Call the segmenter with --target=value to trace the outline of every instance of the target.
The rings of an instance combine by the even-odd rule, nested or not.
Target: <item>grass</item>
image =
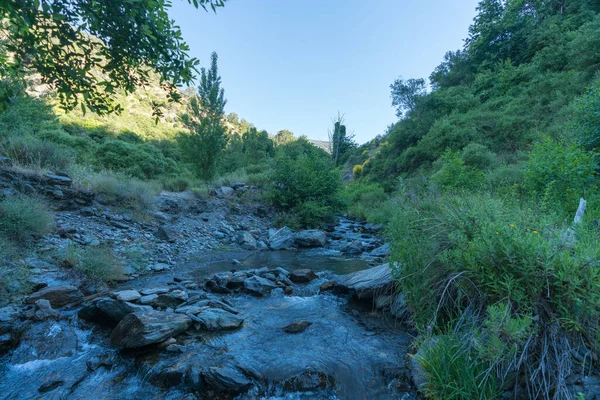
[[[185,177],[173,177],[175,178],[170,178],[164,181],[163,182],[163,189],[172,192],[183,192],[189,189],[193,184],[191,180]]]
[[[22,195],[13,195],[5,198],[0,202],[0,234],[4,239],[20,245],[32,236],[41,236],[51,231],[51,224],[54,220],[54,217],[47,207],[44,202],[36,198]]]
[[[115,281],[123,277],[123,268],[112,250],[113,249],[102,247],[88,247],[80,251],[78,263],[76,264],[75,269],[81,271],[87,276],[93,279],[97,279],[106,282]]]
[[[46,169],[53,169],[64,170],[72,163],[74,159],[72,151],[67,148],[46,140],[41,140],[31,136],[14,136],[6,140],[3,147],[6,155],[19,165],[41,170]]]

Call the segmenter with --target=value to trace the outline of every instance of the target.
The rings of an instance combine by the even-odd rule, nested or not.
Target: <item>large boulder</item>
[[[194,325],[201,329],[211,331],[216,331],[234,329],[238,328],[244,323],[244,319],[232,313],[219,308],[210,308],[204,310],[191,318],[197,323]]]
[[[283,250],[288,249],[294,246],[295,242],[295,234],[291,229],[287,227],[283,227],[270,236],[269,241],[269,247],[273,250]]]
[[[295,238],[295,242],[296,246],[301,247],[308,248],[321,247],[325,245],[327,241],[327,234],[323,231],[314,229],[316,230],[305,230],[297,233]]]
[[[96,302],[96,306],[99,310],[102,316],[114,323],[118,323],[129,314],[137,312],[152,311],[152,307],[150,306],[138,305],[123,301],[119,301],[111,298],[104,298],[106,299],[101,299]]]
[[[375,296],[392,292],[395,286],[391,269],[387,263],[372,268],[356,272],[336,278],[336,286],[347,291],[354,291],[359,298],[374,298]]]
[[[257,246],[257,242],[250,232],[246,231],[240,231],[237,235],[237,241],[240,246],[244,249],[249,250],[256,250]]]
[[[312,270],[308,269],[299,269],[291,272],[290,276],[290,280],[295,283],[307,283],[313,280],[318,278],[318,277]]]
[[[74,328],[66,323],[57,322],[48,320],[44,322],[34,324],[22,335],[20,343],[13,353],[10,360],[12,364],[22,364],[26,362],[37,360],[54,360],[63,357],[67,357],[76,354],[78,342],[77,335]]]
[[[389,243],[386,243],[381,246],[371,251],[370,255],[373,257],[383,258],[389,256],[390,254],[390,247]]]
[[[259,277],[260,276],[253,276],[244,280],[244,289],[249,293],[256,296],[262,296],[269,293],[277,287],[276,283],[271,280]]]
[[[190,327],[192,320],[185,314],[150,311],[148,312],[139,312],[128,314],[113,330],[111,336],[111,341],[114,346],[126,348],[137,348],[160,342],[185,331]]]
[[[357,239],[345,246],[342,250],[343,253],[350,255],[359,255],[363,252],[364,248],[364,244],[361,240]]]
[[[79,301],[84,297],[81,291],[77,287],[69,285],[62,285],[58,286],[46,287],[32,294],[26,299],[26,303],[32,304],[41,299],[48,300],[53,308],[59,308],[72,303]]]
[[[131,290],[126,290],[115,292],[111,295],[117,300],[126,302],[135,301],[141,298],[141,294],[138,291],[129,289]]]

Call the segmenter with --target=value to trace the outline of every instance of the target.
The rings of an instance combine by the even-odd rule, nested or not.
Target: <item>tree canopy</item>
[[[176,25],[167,12],[172,4],[171,0],[126,0],[118,2],[110,0],[0,0],[0,76],[4,78],[21,78],[27,72],[37,72],[42,76],[42,81],[57,90],[62,107],[69,111],[79,105],[100,114],[104,114],[121,110],[120,105],[114,103],[116,91],[121,90],[129,92],[149,84],[151,70],[159,73],[162,88],[167,90],[170,99],[178,99],[177,86],[190,84],[193,80],[198,61],[188,55],[189,49]],[[226,0],[187,0],[196,7],[215,10],[223,6]]]

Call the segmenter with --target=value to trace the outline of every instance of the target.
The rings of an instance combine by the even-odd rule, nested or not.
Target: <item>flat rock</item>
[[[44,175],[44,177],[48,179],[51,184],[61,185],[66,186],[70,186],[72,183],[72,179],[69,177],[56,174],[49,174],[49,173]]]
[[[43,322],[34,324],[23,334],[19,345],[12,354],[11,359],[11,364],[22,364],[29,361],[40,360],[54,360],[63,357],[67,357],[76,354],[78,341],[76,333],[74,328],[64,323],[49,320]]]
[[[364,248],[363,242],[361,240],[357,239],[350,243],[342,249],[342,252],[349,255],[358,255],[362,253]]]
[[[283,250],[288,249],[293,247],[295,243],[295,235],[291,229],[287,227],[283,227],[275,232],[270,236],[269,241],[269,247],[273,250]]]
[[[168,288],[164,287],[160,287],[158,288],[148,288],[140,290],[140,293],[145,296],[147,295],[164,294],[169,292],[171,290]]]
[[[223,392],[237,394],[245,392],[252,386],[252,382],[244,375],[242,371],[234,365],[230,363],[227,363],[221,366],[214,366],[209,368],[204,374],[204,378],[207,384],[217,390]]]
[[[295,236],[295,242],[296,246],[306,248],[323,247],[327,242],[327,236],[326,232],[319,230],[306,230],[298,232]]]
[[[311,324],[312,326],[312,322],[306,321],[298,321],[288,325],[282,329],[285,333],[294,334],[303,333]]]
[[[244,289],[251,294],[258,296],[262,296],[269,293],[277,287],[276,283],[268,279],[262,278],[258,276],[253,276],[244,280]]]
[[[34,293],[27,297],[26,303],[31,304],[35,303],[38,300],[43,299],[48,300],[53,308],[59,308],[71,303],[77,302],[83,298],[83,295],[77,287],[69,285],[61,285],[59,286],[53,286],[44,288]]]
[[[135,301],[141,298],[141,294],[138,291],[134,290],[122,290],[124,291],[120,291],[112,293],[112,295],[116,300],[121,301],[128,302]]]
[[[246,231],[240,231],[237,235],[237,241],[240,246],[244,249],[249,250],[256,250],[257,248],[257,242],[256,240],[250,232]]]
[[[372,268],[356,272],[340,277],[336,279],[336,286],[346,290],[354,290],[359,298],[372,298],[377,295],[389,293],[393,289],[395,284],[389,264],[386,263]]]
[[[138,305],[123,301],[119,301],[111,298],[104,298],[106,299],[101,299],[96,302],[96,306],[104,317],[115,323],[118,323],[128,315],[136,312],[153,311],[151,306]]]
[[[391,251],[390,249],[390,245],[389,243],[385,243],[385,244],[371,251],[370,255],[373,257],[383,258],[389,256]]]
[[[309,269],[297,269],[299,270],[295,270],[290,273],[290,280],[295,283],[307,283],[319,277],[311,270]]]
[[[40,321],[51,319],[56,319],[59,317],[59,313],[51,307],[51,305],[49,301],[45,299],[40,299],[35,302],[36,309],[34,319]]]
[[[158,295],[156,294],[152,294],[143,296],[139,299],[139,303],[143,305],[150,305],[154,303],[154,302],[158,297]]]
[[[190,326],[192,321],[187,315],[175,313],[169,313],[154,311],[130,313],[113,329],[111,336],[111,341],[114,346],[126,348],[137,348],[161,342],[187,330]]]
[[[171,228],[163,227],[159,227],[155,233],[155,235],[158,239],[166,241],[170,243],[172,243],[176,241],[179,237],[179,236],[178,232]]]
[[[244,319],[234,314],[219,308],[208,308],[199,313],[192,319],[196,322],[196,326],[201,329],[211,331],[229,330],[238,328],[244,323]]]

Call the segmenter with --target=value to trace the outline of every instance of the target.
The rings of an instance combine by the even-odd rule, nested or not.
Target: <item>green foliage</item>
[[[225,149],[227,143],[226,128],[223,121],[225,101],[224,96],[224,90],[220,87],[221,79],[218,73],[217,61],[219,56],[213,52],[211,59],[211,68],[207,71],[202,68],[201,80],[197,95],[193,95],[188,105],[188,111],[181,118],[184,125],[191,131],[191,135],[183,135],[181,139],[183,153],[187,160],[192,165],[196,175],[205,180],[209,180],[214,177],[221,152]]]
[[[350,151],[357,146],[356,145],[353,140],[354,135],[347,132],[346,127],[344,124],[344,119],[342,115],[338,114],[337,118],[333,120],[334,124],[333,130],[329,132],[329,140],[331,149],[331,156],[335,167],[344,163],[350,155]]]
[[[497,161],[496,156],[493,152],[491,152],[487,146],[476,143],[470,143],[465,147],[463,149],[461,155],[462,160],[466,166],[471,167],[483,171],[490,169],[494,167]]]
[[[446,190],[477,189],[482,185],[484,175],[479,170],[466,167],[464,162],[459,153],[452,152],[451,150],[447,150],[442,156],[440,160],[441,164],[441,168],[436,173],[431,176],[431,181],[437,184]]]
[[[348,210],[349,214],[357,218],[368,221],[372,223],[379,223],[386,222],[388,218],[387,212],[388,212],[386,203],[389,199],[389,195],[385,193],[384,188],[378,184],[369,184],[359,181],[353,181],[344,189],[343,196],[348,206]]]
[[[163,184],[163,188],[168,191],[175,192],[183,192],[190,188],[192,184],[190,180],[184,177],[175,177],[165,181]]]
[[[392,92],[392,105],[397,108],[396,115],[400,118],[414,110],[417,103],[422,96],[424,96],[426,84],[424,79],[409,79],[405,82],[402,78],[398,78],[390,87]]]
[[[274,205],[281,211],[297,214],[299,224],[313,227],[331,218],[341,205],[339,194],[341,187],[341,179],[338,171],[334,170],[331,160],[328,154],[304,140],[300,139],[298,141],[279,147],[270,179],[271,183],[270,198]]]
[[[73,152],[68,148],[46,140],[40,140],[31,136],[16,136],[10,138],[5,142],[4,149],[5,155],[20,165],[27,166],[39,169],[55,169],[64,170],[74,161]]]
[[[586,151],[574,145],[566,146],[546,139],[533,147],[526,165],[524,175],[526,188],[540,197],[548,208],[568,212],[574,212],[577,208],[581,197],[586,198],[597,191],[597,184],[595,177],[597,166],[594,154]]]
[[[285,129],[283,130],[278,131],[275,137],[275,143],[278,145],[282,145],[290,143],[296,140],[296,138],[292,132],[288,130]]]
[[[24,196],[6,196],[0,203],[0,236],[6,240],[13,242],[15,244],[24,244],[30,236],[41,236],[50,232],[51,228],[50,224],[54,221],[53,215],[42,201],[32,197]]]
[[[93,279],[97,279],[106,282],[116,281],[123,278],[123,268],[111,248],[97,247],[86,247],[80,251],[79,260],[75,267],[78,270],[82,272],[87,276]]]
[[[148,179],[155,178],[164,173],[172,173],[177,171],[176,166],[174,161],[165,157],[156,147],[149,144],[132,144],[118,140],[114,140],[105,142],[98,147],[98,152],[96,156],[96,162],[98,166],[117,172],[121,172],[131,176],[143,179]]]
[[[147,86],[149,79],[148,71],[154,69],[160,74],[162,86],[168,88],[171,97],[177,98],[177,86],[191,83],[198,60],[188,57],[188,47],[183,40],[179,29],[169,17],[167,12],[170,2],[146,0],[123,2],[117,13],[109,0],[79,0],[50,2],[29,0],[19,2],[1,2],[0,14],[6,39],[3,44],[5,50],[0,55],[2,74],[17,78],[22,76],[26,70],[32,69],[40,74],[43,82],[51,85],[57,89],[63,107],[70,110],[81,104],[98,113],[104,113],[122,110],[119,105],[114,105],[115,94],[121,90],[132,93],[138,86]],[[224,5],[224,0],[194,0],[193,5],[215,9]]]
[[[132,210],[137,213],[141,217],[154,206],[154,196],[160,191],[160,187],[152,183],[128,178],[121,175],[108,173],[94,173],[89,177],[87,181],[81,183],[83,186],[95,191],[103,196],[105,200],[119,205],[124,208]]]
[[[579,140],[582,146],[589,150],[596,150],[600,149],[600,85],[597,83],[589,89],[588,92],[577,101],[577,111],[575,115],[574,121],[579,134],[580,135]]]

